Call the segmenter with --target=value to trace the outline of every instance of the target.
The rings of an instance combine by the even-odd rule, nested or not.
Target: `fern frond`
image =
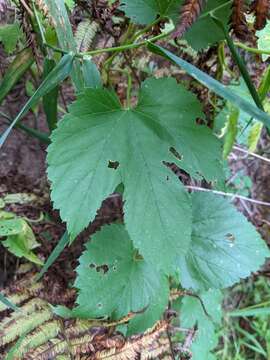
[[[244,0],[233,0],[232,7],[232,12],[230,20],[231,28],[236,36],[241,39],[247,39],[248,29],[246,18],[245,15],[245,4]]]
[[[269,15],[270,9],[270,4],[269,0],[255,0],[251,3],[250,8],[250,12],[253,12],[255,16],[255,20],[254,27],[256,30],[260,30],[264,28],[266,24],[267,19],[269,19],[270,13]]]
[[[75,39],[77,46],[77,50],[81,52],[88,51],[92,43],[99,28],[99,24],[97,22],[88,20],[83,20],[85,21],[80,22],[75,33]]]
[[[206,1],[204,0],[185,0],[184,4],[182,5],[179,25],[176,28],[176,30],[173,35],[175,37],[182,37],[184,33],[188,30],[197,19],[199,16]]]

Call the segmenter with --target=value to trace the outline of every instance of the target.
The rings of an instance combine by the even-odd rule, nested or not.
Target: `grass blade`
[[[59,87],[58,85],[55,87],[43,97],[43,106],[47,121],[48,127],[51,133],[56,127],[57,121],[57,111],[58,97]],[[54,60],[53,59],[45,58],[44,63],[43,77],[46,78],[51,71],[55,68],[56,64]]]
[[[253,83],[250,77],[245,64],[243,60],[239,54],[226,28],[225,28],[223,23],[216,17],[212,14],[211,16],[213,20],[217,25],[219,27],[220,27],[224,34],[226,40],[229,47],[234,60],[238,66],[239,69],[241,74],[254,101],[258,108],[259,108],[264,111],[263,106],[261,100]]]
[[[20,52],[9,66],[1,82],[0,87],[0,104],[9,92],[13,87],[20,79],[23,75],[30,67],[32,64],[34,60],[31,49],[26,49],[21,52]]]
[[[231,311],[226,314],[230,317],[244,317],[259,316],[270,315],[270,307],[263,307],[261,308],[243,309]]]
[[[64,0],[44,0],[45,4],[47,5],[49,10],[50,16],[55,24],[55,28],[57,35],[59,44],[61,44],[61,48],[66,51],[70,51],[76,53],[77,49],[75,39],[74,40],[72,29],[67,12]],[[75,59],[73,69],[71,73],[71,77],[77,91],[83,90],[83,80],[80,63],[78,59]]]
[[[7,298],[2,294],[0,292],[0,302],[2,302],[6,307],[11,309],[15,311],[19,311],[20,309]]]
[[[270,129],[270,116],[266,113],[260,109],[239,96],[239,95],[221,83],[210,76],[203,72],[193,65],[184,60],[165,49],[159,46],[149,42],[148,47],[151,51],[164,57],[175,63],[177,65],[182,68],[191,76],[212,91],[221,97],[235,105],[238,108],[248,113],[251,117],[255,118],[263,123]]]
[[[65,54],[55,68],[51,71],[38,88],[30,99],[28,100],[19,113],[15,118],[10,125],[0,137],[0,149],[10,133],[13,128],[29,110],[33,105],[37,103],[38,100],[52,90],[57,85],[68,77],[71,71],[74,55],[70,54]]]
[[[51,253],[42,269],[38,275],[37,275],[35,280],[38,281],[39,281],[52,264],[53,264],[60,255],[69,242],[69,236],[67,230]]]

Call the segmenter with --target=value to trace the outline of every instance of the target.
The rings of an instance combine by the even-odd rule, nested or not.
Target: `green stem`
[[[159,23],[159,22],[164,19],[163,18],[159,18],[157,19],[150,24],[146,26],[146,27],[134,34],[135,35],[131,38],[130,43],[134,43],[137,39],[151,29],[152,29],[152,27]]]
[[[266,55],[270,55],[270,50],[263,50],[255,48],[254,48],[247,46],[246,45],[239,42],[234,42],[234,45],[247,51],[252,53],[261,55],[265,54]]]
[[[163,33],[146,40],[136,43],[123,45],[115,47],[106,48],[102,49],[98,49],[86,52],[80,52],[75,54],[74,56],[79,58],[83,58],[86,55],[94,56],[97,55],[104,53],[116,52],[120,52],[132,49],[136,49],[137,48],[148,45],[151,42],[155,42],[162,39],[167,37],[169,35],[175,30],[173,29],[165,33]],[[71,52],[69,52],[57,47],[55,47],[47,43],[44,45],[54,50],[55,52],[59,52],[63,54],[67,54]]]
[[[218,26],[219,27],[220,27],[223,32],[228,45],[232,54],[233,58],[237,64],[239,68],[241,74],[257,107],[263,111],[264,111],[264,109],[261,100],[253,83],[250,77],[245,64],[239,54],[230,36],[229,35],[227,30],[222,22],[212,13],[211,14],[212,18]]]

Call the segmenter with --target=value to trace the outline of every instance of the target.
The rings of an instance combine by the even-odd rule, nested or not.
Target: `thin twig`
[[[247,154],[248,156],[252,156],[266,162],[270,163],[270,159],[267,158],[252,152],[249,152],[249,151],[242,148],[238,146],[233,146],[233,150],[234,149],[243,153]]]
[[[186,188],[191,190],[205,192],[210,192],[214,194],[224,196],[233,198],[237,199],[241,199],[244,201],[245,201],[259,205],[267,206],[270,207],[270,202],[266,202],[254,199],[249,198],[244,196],[232,193],[228,193],[211,189],[194,186],[191,186],[187,185]]]

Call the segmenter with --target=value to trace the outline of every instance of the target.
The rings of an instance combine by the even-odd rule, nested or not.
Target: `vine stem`
[[[126,50],[135,49],[146,45],[151,42],[155,42],[164,38],[171,34],[174,30],[175,29],[171,29],[171,30],[165,33],[160,34],[149,39],[136,43],[128,44],[115,47],[106,48],[102,49],[98,49],[86,52],[80,52],[75,54],[75,57],[83,58],[85,55],[92,56],[98,55],[103,53],[116,52],[121,52]],[[70,52],[51,45],[47,43],[44,45],[50,48],[56,52],[59,52],[63,54],[67,54]]]
[[[185,188],[196,191],[206,192],[210,192],[214,194],[223,196],[230,197],[234,199],[240,199],[244,201],[256,204],[270,207],[270,202],[266,202],[254,199],[249,198],[241,195],[239,195],[232,193],[228,193],[211,189],[200,187],[188,185],[184,187]]]
[[[268,55],[270,55],[270,50],[263,50],[247,46],[245,44],[238,42],[234,42],[234,45],[247,51],[253,53],[263,55],[263,54]]]
[[[254,157],[259,159],[268,163],[270,163],[270,159],[267,158],[257,154],[253,152],[250,152],[240,147],[235,145],[234,147],[233,145],[233,149],[234,149],[241,152],[246,154],[246,155]]]

